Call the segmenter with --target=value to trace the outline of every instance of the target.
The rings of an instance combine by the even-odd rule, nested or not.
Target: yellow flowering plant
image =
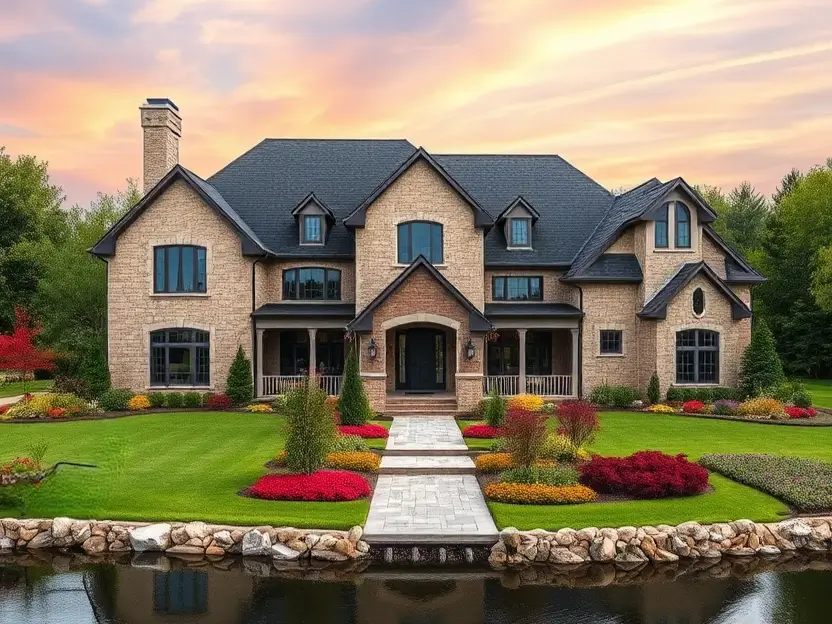
[[[149,409],[151,406],[149,398],[145,395],[138,394],[134,396],[128,401],[127,406],[128,410],[136,411]]]
[[[519,394],[511,397],[508,402],[508,409],[523,409],[531,411],[540,411],[543,407],[544,402],[542,397],[532,394]]]
[[[518,504],[574,504],[590,502],[596,500],[596,493],[591,489],[582,485],[560,486],[553,486],[541,484],[506,483],[489,483],[484,489],[484,494],[488,499],[500,502]]]

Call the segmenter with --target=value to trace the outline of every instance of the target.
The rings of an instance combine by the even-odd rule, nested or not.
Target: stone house
[[[108,263],[109,363],[114,385],[144,391],[178,388],[221,391],[238,344],[252,357],[258,397],[280,394],[313,371],[330,394],[338,394],[345,355],[353,338],[360,355],[360,373],[376,410],[396,411],[406,395],[434,394],[435,409],[469,409],[492,386],[505,394],[532,392],[558,398],[584,395],[603,382],[644,388],[655,370],[663,385],[736,385],[742,352],[750,339],[751,287],[764,279],[710,227],[718,215],[681,177],[663,183],[654,178],[616,197],[557,155],[435,155],[404,140],[330,140],[266,139],[205,180],[177,163],[181,124],[180,110],[168,99],[150,99],[140,107],[144,141],[144,197],[90,250]]]

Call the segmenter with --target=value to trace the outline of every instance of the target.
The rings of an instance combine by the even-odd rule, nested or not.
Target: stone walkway
[[[384,456],[365,528],[365,541],[378,544],[400,543],[405,544],[449,544],[494,543],[498,533],[476,478],[472,473],[474,465],[455,420],[449,416],[397,416],[391,425],[387,448],[399,453]],[[441,455],[423,455],[439,450]]]

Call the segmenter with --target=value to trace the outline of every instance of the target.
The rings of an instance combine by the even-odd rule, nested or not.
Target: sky
[[[64,188],[68,202],[86,204],[99,192],[113,192],[141,174],[141,132],[138,107],[146,97],[169,97],[180,107],[183,120],[180,162],[205,178],[266,137],[404,138],[435,153],[557,153],[608,188],[628,187],[654,176],[664,179],[681,176],[691,183],[731,188],[746,179],[768,195],[791,167],[808,168],[832,155],[832,0],[288,0],[0,0],[0,144],[11,154],[34,154],[50,163],[52,178]]]

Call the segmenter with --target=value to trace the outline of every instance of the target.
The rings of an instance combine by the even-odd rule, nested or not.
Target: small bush
[[[252,413],[272,413],[273,411],[272,407],[268,404],[264,403],[254,403],[249,405],[245,409],[246,411]]]
[[[373,424],[367,424],[358,426],[344,425],[337,428],[341,435],[353,435],[368,439],[381,439],[389,437],[389,432],[384,426]]]
[[[105,411],[123,411],[128,409],[128,404],[130,400],[134,395],[132,391],[125,389],[111,389],[104,392],[100,397],[98,401],[99,407]]]
[[[339,404],[340,418],[343,425],[364,425],[373,415],[365,389],[359,371],[358,355],[354,344],[351,344],[345,367]]]
[[[673,403],[683,403],[689,401],[700,401],[704,403],[711,403],[717,400],[739,400],[743,398],[741,390],[725,387],[703,388],[683,388],[670,386],[667,392],[666,401]]]
[[[500,475],[500,481],[506,483],[518,483],[531,484],[538,483],[553,486],[558,486],[577,485],[578,481],[579,475],[576,469],[568,466],[527,467],[512,468],[505,471]]]
[[[547,414],[554,414],[557,410],[557,405],[554,403],[549,402],[544,404],[541,410],[541,411]]]
[[[745,351],[742,359],[741,380],[740,386],[747,397],[756,396],[764,389],[779,386],[784,380],[783,368],[776,347],[773,335],[764,320],[756,318],[753,327],[751,340]]]
[[[587,461],[590,457],[588,452],[581,448],[576,448],[571,441],[568,436],[549,433],[541,451],[541,459],[546,460],[566,462]]]
[[[682,406],[682,410],[684,413],[688,413],[699,414],[704,412],[705,406],[703,402],[695,400],[685,402]]]
[[[650,404],[655,404],[659,403],[661,399],[660,382],[657,372],[654,371],[648,383],[647,399]]]
[[[253,497],[270,500],[315,501],[349,501],[367,497],[371,491],[369,483],[360,475],[345,471],[330,471],[320,470],[311,474],[289,474],[281,475],[271,474],[263,476],[248,489],[248,493]],[[326,418],[330,423],[332,418]]]
[[[206,408],[214,410],[225,410],[233,407],[233,401],[225,394],[220,393],[218,394],[212,394],[203,402]]]
[[[340,434],[335,437],[330,448],[330,453],[364,452],[368,450],[368,445],[362,437],[354,435],[346,435]]]
[[[290,424],[288,437],[286,442],[287,466],[294,472],[310,475],[321,468],[337,434],[330,410],[325,405],[326,393],[308,379],[301,387],[289,393],[287,400],[287,412]]]
[[[790,419],[815,418],[817,414],[816,409],[809,407],[810,408],[795,407],[786,407],[785,412]]]
[[[547,417],[526,409],[513,408],[508,411],[503,429],[503,436],[506,441],[506,447],[510,453],[516,465],[528,467],[533,466],[539,457],[547,435],[546,423]]]
[[[183,407],[196,408],[202,407],[203,401],[203,394],[196,392],[185,392],[184,395]]]
[[[792,398],[792,402],[795,406],[803,408],[809,408],[812,406],[813,400],[811,393],[807,390],[803,389],[795,392]]]
[[[135,395],[129,400],[127,405],[128,409],[134,411],[150,409],[151,405],[149,398],[145,395]]]
[[[721,399],[714,402],[712,410],[714,414],[721,415],[732,415],[736,414],[739,406],[739,403],[735,401]]]
[[[254,397],[254,386],[250,361],[246,356],[242,345],[238,345],[236,354],[228,373],[226,384],[226,393],[235,405],[242,406],[250,402]]]
[[[783,417],[785,414],[783,405],[775,399],[764,397],[749,399],[740,404],[737,410],[737,413],[744,416],[759,416],[771,418]]]
[[[760,490],[785,502],[798,511],[805,513],[818,513],[832,511],[832,464],[812,459],[761,454],[711,454],[700,457],[700,463],[707,468],[740,483]]]
[[[484,473],[501,472],[514,466],[511,454],[506,452],[492,453],[481,454],[475,457],[474,461],[476,470]]]
[[[524,410],[534,412],[541,411],[544,402],[541,396],[530,394],[519,394],[509,398],[507,406],[507,410]]]
[[[491,452],[505,452],[505,440],[502,438],[494,439],[489,448]]]
[[[591,460],[580,467],[581,475],[580,482],[596,491],[612,494],[621,494],[638,499],[652,499],[679,496],[690,496],[704,492],[708,486],[708,471],[695,463],[688,461],[684,455],[671,456],[657,451],[640,451],[626,458],[593,456]]]
[[[335,469],[348,470],[359,472],[376,472],[379,470],[381,459],[379,455],[371,452],[339,452],[335,453],[328,453],[325,464],[327,468]]]
[[[639,398],[639,394],[636,389],[621,385],[615,385],[603,384],[594,388],[590,396],[590,402],[601,407],[627,408],[632,406],[633,402]]]
[[[165,393],[159,392],[152,392],[147,395],[149,403],[151,408],[163,408],[165,405]]]
[[[492,390],[489,394],[489,399],[485,402],[484,413],[484,418],[487,424],[495,428],[500,427],[503,425],[507,408],[507,400],[497,392],[496,388],[492,388]]]
[[[168,408],[178,409],[184,407],[184,394],[180,392],[170,392],[166,394],[166,404]]]
[[[275,411],[282,412],[286,407],[286,394],[276,396],[272,402],[272,406]]]
[[[654,413],[666,414],[675,413],[675,409],[668,405],[659,403],[657,404],[653,404],[648,407],[647,411]]]
[[[486,439],[501,438],[503,434],[502,428],[496,427],[486,424],[473,424],[465,427],[462,432],[463,437]]]
[[[594,406],[584,401],[567,401],[560,404],[557,411],[558,429],[558,434],[568,437],[574,448],[580,449],[592,443],[600,426],[597,412]]]
[[[596,500],[596,494],[590,488],[580,485],[566,486],[562,487],[539,484],[499,483],[491,483],[484,488],[484,494],[488,499],[500,502],[518,504],[576,504],[590,502]]]

